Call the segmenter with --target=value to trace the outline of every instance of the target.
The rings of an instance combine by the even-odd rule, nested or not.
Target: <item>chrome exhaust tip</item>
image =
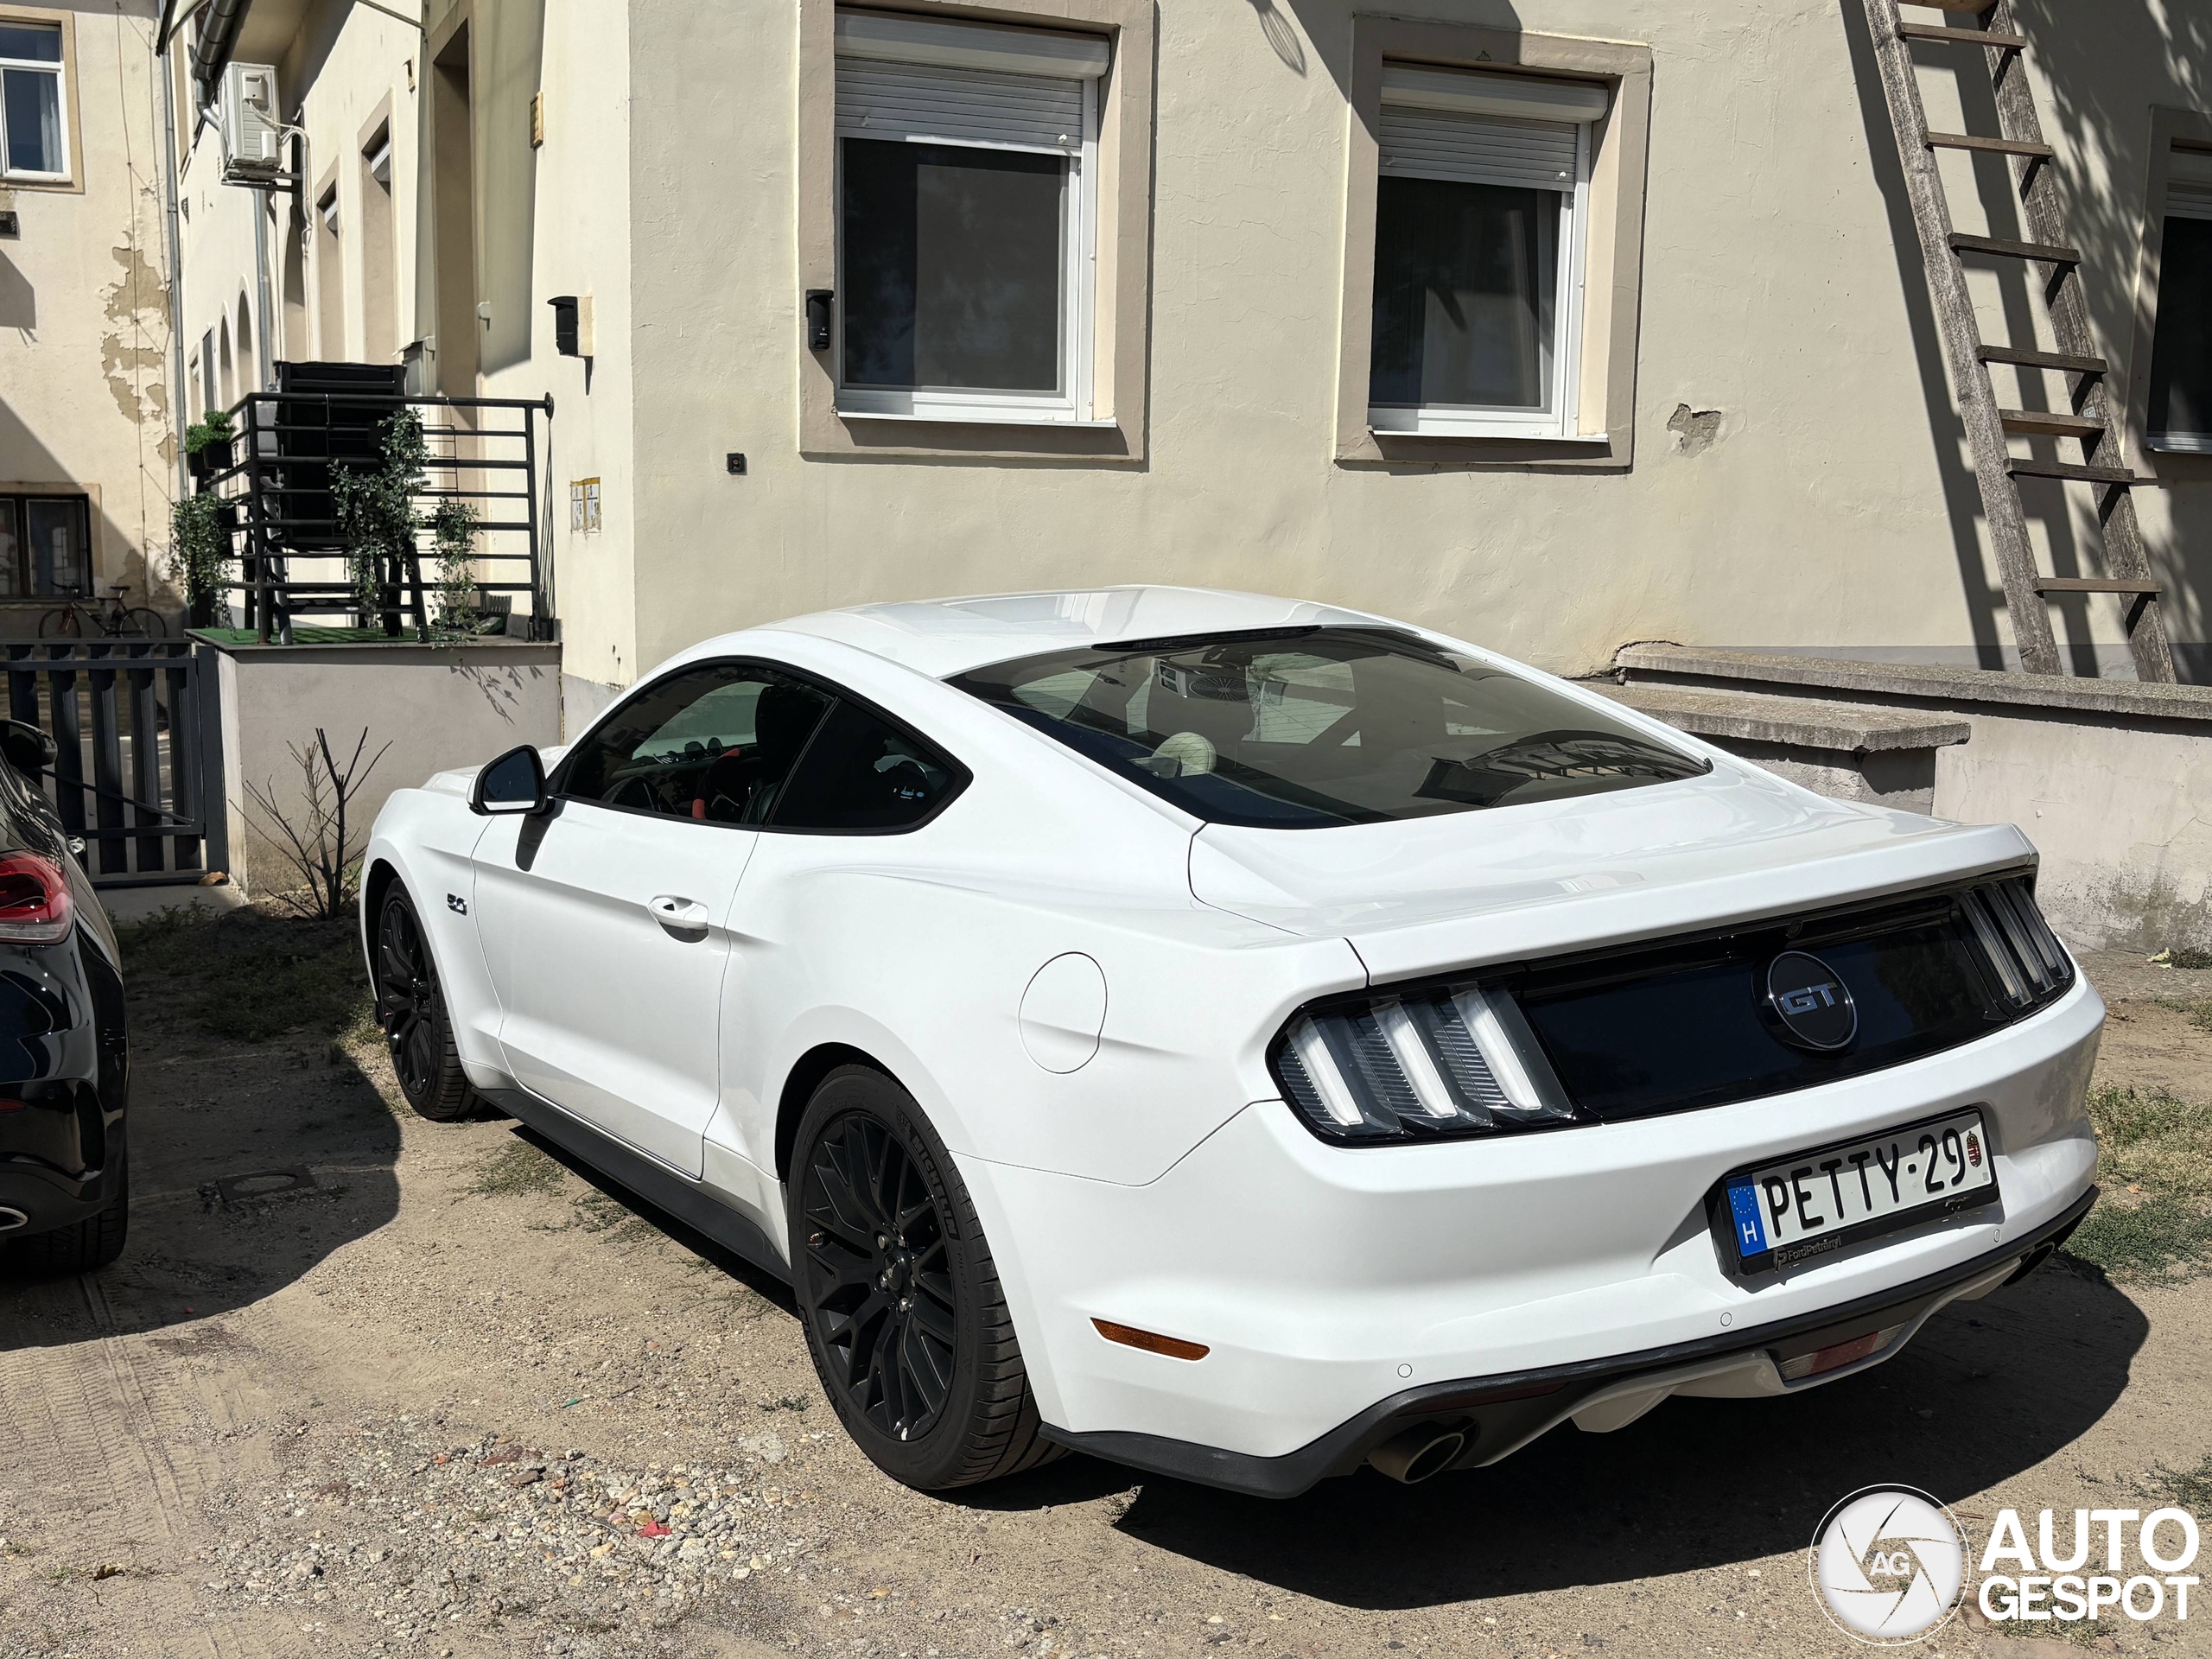
[[[0,1234],[22,1229],[29,1224],[29,1217],[26,1213],[10,1207],[0,1206]]]
[[[1406,1484],[1415,1484],[1441,1472],[1459,1457],[1468,1441],[1463,1430],[1444,1428],[1432,1425],[1409,1427],[1371,1449],[1366,1460],[1385,1476]]]

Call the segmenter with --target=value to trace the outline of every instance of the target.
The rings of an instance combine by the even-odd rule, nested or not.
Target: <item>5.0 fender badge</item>
[[[1831,1052],[1848,1046],[1857,1033],[1857,1011],[1850,990],[1839,974],[1821,959],[1806,952],[1787,951],[1774,957],[1766,972],[1766,1001],[1790,1042],[1813,1051]]]
[[[448,893],[448,901],[449,909],[454,912],[464,916],[468,913],[468,907],[466,900],[457,894]]]

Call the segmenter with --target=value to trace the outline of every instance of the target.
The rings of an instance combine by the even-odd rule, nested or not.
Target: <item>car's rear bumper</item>
[[[107,1209],[121,1189],[124,1151],[119,1128],[111,1138],[110,1154],[102,1167],[73,1175],[32,1158],[0,1152],[0,1244],[85,1221]]]
[[[1742,1332],[1655,1351],[1530,1371],[1456,1380],[1405,1389],[1378,1402],[1291,1452],[1264,1458],[1147,1433],[1122,1431],[1079,1432],[1044,1425],[1047,1440],[1144,1471],[1263,1497],[1294,1497],[1325,1478],[1356,1471],[1375,1448],[1413,1429],[1459,1434],[1465,1449],[1446,1466],[1470,1467],[1497,1461],[1571,1417],[1608,1415],[1618,1427],[1674,1393],[1738,1395],[1791,1391],[1776,1368],[1776,1356],[1816,1351],[1896,1327],[1904,1332],[1880,1355],[1793,1386],[1813,1387],[1891,1357],[1935,1311],[1954,1300],[1978,1296],[2031,1270],[2071,1233],[2095,1199],[2093,1186],[2054,1221],[1984,1256],[1895,1291]]]
[[[1476,1431],[1462,1461],[1487,1462],[1571,1414],[1593,1427],[1617,1427],[1670,1391],[1754,1395],[1818,1385],[1857,1366],[1784,1384],[1768,1351],[1816,1332],[1827,1342],[1900,1324],[1909,1327],[1862,1366],[1892,1356],[1942,1301],[1993,1287],[2027,1255],[2071,1228],[2086,1208],[2096,1151],[2082,1106],[2104,1009],[2084,979],[2050,1008],[1979,1042],[1867,1076],[1777,1097],[1629,1122],[1427,1146],[1345,1148],[1321,1144],[1279,1102],[1255,1103],[1155,1181],[1137,1188],[960,1158],[990,1239],[1052,1437],[1140,1465],[1255,1491],[1285,1494],[1349,1467],[1412,1418],[1456,1411]],[[1983,1110],[1998,1177],[1998,1204],[1840,1249],[1784,1272],[1745,1281],[1725,1269],[1706,1206],[1727,1171],[1970,1105]],[[1106,1341],[1097,1319],[1205,1345],[1196,1363]]]

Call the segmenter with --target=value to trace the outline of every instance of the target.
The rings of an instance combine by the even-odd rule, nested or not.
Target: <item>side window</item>
[[[792,677],[755,665],[719,663],[677,672],[628,701],[579,747],[565,769],[559,791],[564,798],[710,822],[758,824],[766,821],[792,766],[830,703],[829,696]]]
[[[912,825],[929,815],[954,790],[958,776],[950,762],[928,745],[851,702],[841,702],[823,723],[777,804],[772,822],[776,828],[825,830],[894,830]]]

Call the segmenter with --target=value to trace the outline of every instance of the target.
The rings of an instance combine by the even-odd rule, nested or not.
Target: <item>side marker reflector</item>
[[[1211,1351],[1207,1345],[1173,1338],[1094,1318],[1092,1323],[1102,1337],[1112,1342],[1183,1360],[1195,1361],[1204,1358]]]

